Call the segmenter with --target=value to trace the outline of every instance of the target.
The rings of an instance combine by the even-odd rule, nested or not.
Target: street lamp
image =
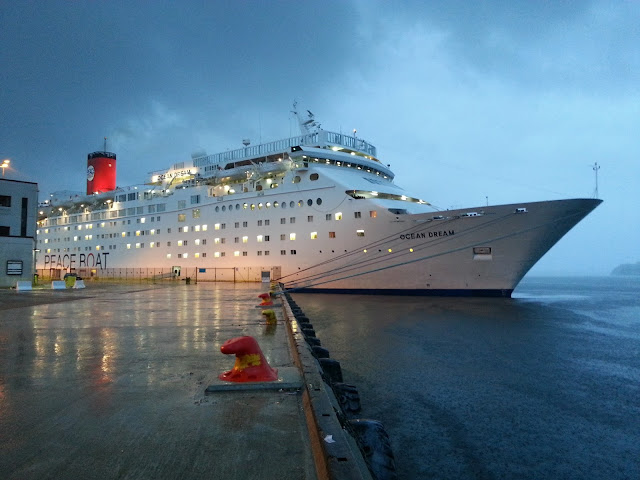
[[[2,169],[2,176],[4,177],[5,170],[8,166],[9,168],[10,160],[11,159],[4,159],[2,162],[2,164],[0,166]]]

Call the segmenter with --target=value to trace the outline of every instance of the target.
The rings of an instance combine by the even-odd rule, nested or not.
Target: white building
[[[37,183],[27,182],[0,178],[0,287],[7,287],[14,286],[18,280],[32,280],[34,272],[34,256],[35,252],[38,187]]]

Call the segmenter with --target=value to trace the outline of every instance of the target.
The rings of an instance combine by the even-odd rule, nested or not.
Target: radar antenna
[[[294,101],[292,113],[296,116],[299,126],[301,134],[303,135],[311,133],[316,133],[321,129],[321,125],[314,118],[314,114],[310,110],[306,110],[307,114],[304,116],[299,113],[297,109],[297,101]]]

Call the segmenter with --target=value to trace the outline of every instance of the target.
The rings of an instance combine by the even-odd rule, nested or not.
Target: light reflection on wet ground
[[[196,285],[148,286],[94,285],[82,291],[38,291],[28,298],[31,292],[0,291],[0,478],[259,478],[259,464],[240,466],[233,460],[243,449],[239,446],[253,436],[271,455],[262,460],[262,469],[289,469],[284,478],[302,478],[310,460],[305,449],[307,437],[298,397],[282,393],[205,397],[204,390],[218,374],[232,367],[234,359],[220,353],[220,346],[229,338],[244,335],[255,336],[272,367],[292,365],[284,327],[268,330],[261,323],[258,294],[266,288],[258,284],[201,284]],[[35,305],[20,305],[19,301],[32,301]],[[59,303],[41,303],[52,298]]]

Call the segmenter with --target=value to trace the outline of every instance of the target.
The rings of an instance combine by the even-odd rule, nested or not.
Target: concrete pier
[[[0,479],[46,478],[67,479],[87,478],[282,479],[312,479],[333,477],[312,412],[305,405],[305,388],[296,388],[295,380],[279,389],[217,390],[205,395],[206,387],[220,383],[218,375],[232,367],[234,359],[220,353],[220,346],[230,338],[247,335],[256,337],[270,366],[289,372],[297,368],[304,383],[304,371],[297,362],[295,334],[285,323],[286,309],[276,309],[278,323],[275,327],[264,324],[257,295],[267,287],[257,284],[204,284],[192,285],[113,285],[91,284],[82,290],[0,291]],[[344,478],[366,478],[368,474],[353,466],[359,459],[352,461]]]

